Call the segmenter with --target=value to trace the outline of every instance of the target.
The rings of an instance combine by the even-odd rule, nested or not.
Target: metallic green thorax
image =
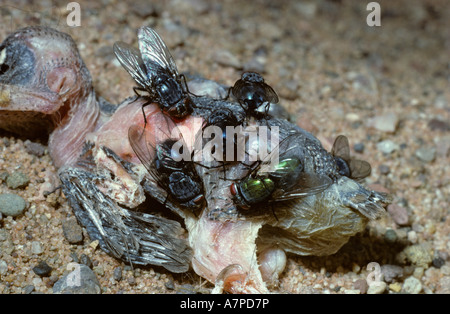
[[[267,178],[252,178],[250,177],[240,182],[239,187],[241,194],[245,201],[249,204],[253,204],[261,202],[267,199],[272,194],[275,189],[275,183],[271,179]]]

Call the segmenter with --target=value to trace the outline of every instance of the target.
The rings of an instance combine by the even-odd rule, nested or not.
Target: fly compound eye
[[[230,191],[233,196],[236,196],[238,192],[237,189],[235,182],[234,184],[233,182],[230,186]]]

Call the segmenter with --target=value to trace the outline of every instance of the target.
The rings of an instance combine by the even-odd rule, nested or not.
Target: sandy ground
[[[272,291],[285,293],[366,293],[368,279],[375,269],[366,269],[370,262],[391,266],[384,269],[385,278],[378,292],[370,289],[368,293],[450,293],[450,223],[449,215],[450,175],[450,93],[449,84],[450,14],[447,1],[381,1],[381,26],[369,27],[366,23],[368,1],[232,1],[183,0],[161,1],[80,1],[81,25],[70,29],[66,23],[68,1],[41,1],[39,5],[15,2],[12,6],[2,0],[0,10],[2,40],[12,30],[30,25],[50,25],[73,36],[92,75],[97,93],[115,104],[132,93],[133,82],[115,59],[112,49],[113,42],[120,40],[136,45],[136,29],[144,24],[154,27],[168,44],[181,72],[195,73],[231,86],[243,70],[252,69],[264,74],[266,80],[279,94],[281,104],[287,108],[294,121],[317,136],[329,150],[336,135],[345,134],[358,148],[354,155],[371,163],[373,171],[366,184],[379,190],[387,190],[393,195],[394,205],[384,219],[370,224],[364,233],[355,237],[332,257],[307,257],[289,256],[286,270]],[[63,234],[62,221],[72,216],[71,209],[59,191],[45,198],[38,197],[54,178],[56,170],[47,152],[42,156],[33,155],[24,145],[26,139],[0,132],[0,173],[20,171],[30,178],[26,187],[13,189],[6,184],[6,174],[0,178],[0,193],[14,193],[26,199],[27,207],[24,214],[15,218],[3,216],[0,222],[0,293],[52,293],[52,285],[66,273],[68,263],[89,257],[103,293],[166,293],[208,291],[213,287],[193,273],[175,275],[159,268],[131,268],[105,254],[91,243],[86,234],[82,243],[75,245],[68,243]],[[42,260],[53,268],[50,276],[41,278],[31,270]],[[118,268],[123,269],[121,278],[117,276]]]

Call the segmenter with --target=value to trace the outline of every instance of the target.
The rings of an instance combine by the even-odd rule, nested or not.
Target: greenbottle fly
[[[310,170],[310,164],[314,162],[306,151],[302,143],[303,136],[298,133],[291,133],[281,142],[279,146],[268,155],[264,160],[256,162],[256,166],[243,178],[232,183],[230,187],[231,194],[233,195],[237,206],[242,209],[249,209],[253,206],[265,202],[273,202],[284,201],[299,198],[318,193],[329,187],[333,182],[330,176],[323,172],[315,172]],[[272,165],[272,160],[273,154],[279,154],[278,163]]]

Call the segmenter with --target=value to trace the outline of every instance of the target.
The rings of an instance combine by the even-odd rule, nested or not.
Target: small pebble
[[[122,267],[119,266],[114,269],[113,275],[115,280],[118,281],[122,280],[122,276],[123,272],[122,271]]]
[[[214,55],[214,60],[219,64],[223,66],[229,66],[237,69],[241,69],[243,67],[242,66],[238,58],[228,50],[218,50]]]
[[[28,185],[30,181],[27,175],[19,171],[16,171],[7,176],[6,183],[9,189],[17,189],[26,187]]]
[[[35,286],[33,285],[28,285],[23,288],[23,293],[26,294],[30,294],[35,290]]]
[[[424,268],[422,267],[417,267],[414,269],[413,276],[416,278],[421,279],[424,274]]]
[[[56,282],[53,287],[53,294],[101,294],[101,289],[100,284],[94,273],[90,268],[85,265],[79,264],[75,264],[74,270],[67,275],[63,277]]]
[[[51,268],[45,261],[40,261],[40,263],[32,269],[35,274],[41,277],[45,277],[49,276],[52,270],[52,266]]]
[[[79,243],[83,241],[83,232],[81,227],[79,226],[77,221],[75,217],[71,217],[63,221],[62,226],[64,236],[69,243],[71,244],[75,244]]]
[[[318,8],[320,5],[318,3],[312,2],[306,2],[300,1],[298,2],[293,2],[294,6],[294,9],[304,17],[308,19],[314,18],[319,9]]]
[[[383,153],[386,154],[390,154],[395,151],[399,149],[399,145],[396,143],[390,140],[385,140],[378,143],[377,144],[377,149]]]
[[[448,158],[446,157],[450,156],[450,136],[449,136],[445,138],[437,138],[436,141],[436,156],[440,158]]]
[[[91,248],[95,250],[95,248],[96,250],[99,244],[99,240],[95,240],[93,241],[88,245],[91,247]]]
[[[389,289],[392,291],[397,293],[401,291],[402,287],[402,285],[400,283],[396,282],[397,283],[393,283],[389,285]]]
[[[380,173],[380,174],[385,175],[389,174],[390,173],[390,169],[387,165],[381,164],[378,168],[378,169]]]
[[[403,255],[406,259],[406,260],[412,263],[413,265],[423,267],[427,269],[429,265],[432,262],[432,258],[429,253],[427,249],[421,244],[416,244],[407,247],[399,254]]]
[[[165,285],[166,289],[170,290],[174,290],[175,288],[175,286],[173,280],[170,279],[169,281],[165,283]]]
[[[2,171],[1,173],[0,171],[0,180],[2,181],[6,181],[6,180],[9,175],[10,174],[6,171]]]
[[[80,259],[80,263],[87,266],[92,269],[93,265],[92,260],[87,255],[83,253],[82,255],[81,253]]]
[[[440,257],[437,257],[432,260],[432,265],[436,268],[440,268],[445,264],[445,260]]]
[[[360,120],[361,119],[359,115],[355,113],[351,112],[345,115],[346,120],[350,121],[351,122],[355,122]]]
[[[381,266],[381,272],[383,276],[384,281],[388,283],[392,282],[396,279],[403,277],[403,268],[399,266],[395,265],[386,264]]]
[[[33,254],[37,254],[38,255],[43,253],[43,249],[41,243],[37,241],[33,241],[32,243],[31,241],[31,251]]]
[[[251,59],[250,60],[243,64],[243,70],[246,71],[251,71],[259,73],[264,73],[265,71],[265,63],[263,58],[256,57]]]
[[[358,153],[363,153],[365,148],[364,144],[362,143],[355,143],[353,147],[354,151]]]
[[[385,233],[384,238],[388,243],[395,243],[397,241],[398,237],[396,231],[392,229],[387,229]]]
[[[408,241],[409,241],[414,244],[417,243],[418,239],[417,233],[413,230],[409,231],[407,235]]]
[[[16,217],[23,213],[26,207],[26,203],[24,199],[21,197],[15,194],[9,193],[3,193],[5,194],[0,194],[0,211],[3,215],[8,216]]]
[[[71,252],[70,255],[70,256],[72,260],[72,262],[76,263],[80,263],[79,259],[76,253],[75,252]]]
[[[133,276],[131,276],[127,278],[128,284],[131,285],[136,285],[136,278]]]
[[[408,224],[409,220],[407,209],[397,204],[393,203],[394,204],[390,204],[387,206],[387,210],[389,214],[397,225],[403,226]]]
[[[450,276],[443,276],[439,281],[439,286],[436,290],[436,293],[439,294],[450,294]]]
[[[5,261],[1,260],[0,261],[0,275],[5,275],[7,273],[8,269],[7,263]]]
[[[386,282],[381,281],[377,281],[370,284],[368,290],[367,289],[367,294],[381,294],[385,292],[387,286]]]
[[[398,116],[394,113],[387,113],[387,114],[375,117],[369,122],[371,126],[380,131],[390,133],[394,133],[397,127],[398,121],[399,121]]]
[[[358,279],[360,280],[355,281],[353,285],[354,288],[360,291],[361,294],[366,294],[368,289],[368,287],[367,280],[363,279]]]
[[[131,12],[141,18],[146,18],[150,16],[155,16],[159,15],[157,8],[154,4],[152,4],[147,1],[139,0],[140,1],[135,1],[131,2],[129,8],[130,12]]]
[[[433,131],[437,130],[440,131],[450,131],[450,125],[448,122],[437,119],[433,119],[428,122],[428,127]]]
[[[104,277],[104,267],[101,265],[97,265],[99,266],[94,266],[92,269],[96,274],[102,277],[103,275]]]
[[[428,163],[434,161],[434,160],[436,156],[436,148],[434,147],[422,147],[415,151],[415,156],[422,161]]]
[[[31,142],[30,140],[26,140],[24,143],[25,148],[27,152],[28,153],[35,156],[40,157],[44,155],[45,154],[46,146],[45,146],[40,143]]]
[[[402,290],[403,290],[403,292],[411,294],[416,294],[420,293],[422,289],[422,285],[420,281],[416,278],[412,276],[405,279]]]

